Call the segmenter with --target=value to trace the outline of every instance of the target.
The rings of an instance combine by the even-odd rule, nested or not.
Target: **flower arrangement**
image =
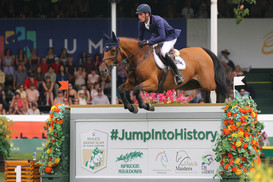
[[[43,152],[41,156],[42,160],[38,163],[42,164],[40,167],[40,171],[43,173],[54,174],[54,172],[53,168],[57,166],[60,162],[61,158],[62,151],[61,151],[64,140],[63,130],[62,129],[64,114],[65,110],[70,107],[68,106],[63,104],[57,103],[56,105],[52,106],[50,112],[50,116],[46,122],[44,128],[46,130],[47,140],[46,146],[43,150]]]
[[[156,103],[169,104],[175,104],[173,103],[180,104],[187,104],[192,99],[190,95],[189,97],[184,96],[184,93],[182,92],[178,93],[173,89],[174,90],[169,90],[163,93],[151,93],[143,92],[143,94],[141,94],[142,99],[146,102],[151,103],[158,104]],[[136,103],[137,105],[137,100]]]
[[[230,176],[242,176],[246,177],[248,172],[253,169],[255,164],[259,164],[261,160],[260,158],[261,152],[260,147],[258,142],[261,136],[260,135],[261,131],[265,126],[257,120],[257,113],[256,104],[252,98],[246,97],[242,97],[240,98],[236,98],[233,100],[230,99],[229,102],[225,102],[224,115],[222,121],[221,134],[218,138],[216,142],[216,147],[214,150],[216,153],[216,161],[221,164],[216,173],[215,177],[217,176],[221,178],[223,176],[229,177]]]
[[[0,154],[2,154],[4,158],[8,157],[9,156],[11,151],[10,148],[11,148],[10,145],[11,136],[12,132],[9,128],[10,127],[13,125],[13,121],[8,119],[5,117],[0,117]]]

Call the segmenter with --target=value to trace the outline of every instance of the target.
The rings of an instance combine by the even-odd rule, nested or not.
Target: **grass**
[[[10,158],[9,156],[7,160],[32,160],[33,158],[33,153],[29,152],[31,153],[11,153]],[[5,178],[5,176],[3,172],[0,172],[0,182],[4,182]],[[36,159],[39,160],[40,160],[41,154],[43,153],[39,152],[38,151]]]

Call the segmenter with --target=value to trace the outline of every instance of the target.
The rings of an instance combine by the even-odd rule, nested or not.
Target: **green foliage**
[[[256,4],[256,0],[232,0],[232,3],[237,5],[237,7],[233,9],[234,13],[236,17],[236,24],[241,24],[239,23],[243,22],[245,16],[248,15],[249,15],[249,9],[244,7],[244,4]]]
[[[0,117],[0,153],[6,158],[11,155],[10,154],[11,150],[10,149],[10,142],[12,131],[8,128],[11,127],[13,125],[13,121],[9,120],[5,117]]]

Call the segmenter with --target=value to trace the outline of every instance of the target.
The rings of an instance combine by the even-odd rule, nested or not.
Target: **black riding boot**
[[[165,58],[167,62],[168,66],[170,66],[175,76],[174,78],[176,86],[177,85],[179,85],[183,83],[184,81],[184,79],[181,73],[179,72],[177,67],[173,59],[169,53],[166,53],[165,56]]]

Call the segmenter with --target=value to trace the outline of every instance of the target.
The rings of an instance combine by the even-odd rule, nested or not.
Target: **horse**
[[[124,104],[124,108],[133,113],[137,113],[138,109],[136,105],[130,104],[126,96],[126,91],[132,91],[139,104],[139,108],[143,108],[149,111],[154,111],[154,106],[150,103],[145,103],[141,96],[141,91],[154,92],[159,89],[159,83],[162,78],[163,70],[156,65],[152,51],[153,47],[147,45],[141,48],[138,45],[138,40],[132,38],[120,37],[116,37],[115,33],[112,32],[112,36],[104,35],[106,42],[104,48],[104,53],[103,60],[100,66],[100,75],[105,76],[111,74],[112,68],[120,64],[126,64],[127,79],[125,83],[118,88],[118,91]],[[174,76],[171,71],[167,71],[165,78],[161,86],[162,90],[164,91],[172,89],[179,90],[189,90],[201,88],[205,91],[207,103],[210,96],[210,91],[215,90],[216,92],[217,102],[224,102],[226,97],[229,93],[229,88],[224,67],[213,52],[207,49],[199,47],[192,47],[179,50],[180,55],[186,64],[186,69],[181,71],[185,81],[180,85],[175,84]]]

